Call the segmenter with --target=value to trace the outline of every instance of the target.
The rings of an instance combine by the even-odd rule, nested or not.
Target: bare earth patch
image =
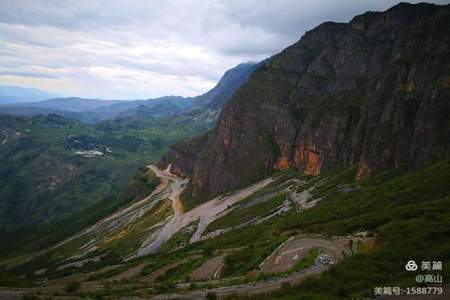
[[[129,279],[138,275],[142,272],[143,269],[146,265],[146,263],[143,263],[128,269],[125,271],[116,275],[108,280],[109,281],[119,281],[125,279]]]
[[[286,272],[292,269],[293,266],[301,259],[305,257],[311,248],[318,248],[322,250],[322,252],[333,257],[336,261],[341,259],[343,255],[343,252],[347,251],[347,246],[350,239],[344,238],[340,238],[331,240],[307,238],[302,238],[300,239],[293,239],[289,240],[268,257],[260,266],[260,272],[265,273],[273,273]]]
[[[190,274],[190,278],[195,281],[206,280],[210,280],[218,278],[220,271],[224,264],[224,257],[222,256],[218,256],[208,260]]]
[[[229,213],[234,209],[232,206],[242,200],[271,183],[274,178],[267,178],[248,187],[237,191],[231,195],[227,196],[220,196],[198,206],[184,214],[179,208],[181,207],[179,197],[188,180],[183,180],[170,172],[168,167],[163,174],[152,166],[152,169],[158,177],[164,176],[172,182],[168,185],[172,187],[172,192],[170,197],[174,213],[173,217],[159,230],[155,232],[143,242],[137,254],[138,257],[158,252],[158,249],[176,233],[191,223],[198,221],[197,229],[190,239],[189,244],[204,239],[203,235],[208,225],[217,219]]]

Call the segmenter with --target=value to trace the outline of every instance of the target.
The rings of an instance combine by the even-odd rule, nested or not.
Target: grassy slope
[[[251,272],[286,239],[297,232],[346,235],[366,230],[376,235],[375,243],[366,245],[357,253],[318,277],[309,278],[299,286],[291,287],[266,297],[276,299],[298,299],[300,294],[306,299],[346,299],[370,296],[375,286],[415,286],[414,276],[404,271],[404,265],[409,259],[422,260],[440,260],[444,262],[443,279],[448,281],[450,261],[450,210],[450,192],[447,184],[450,178],[450,161],[446,160],[429,166],[423,169],[403,174],[389,171],[378,174],[360,183],[360,189],[343,194],[341,184],[354,185],[354,169],[321,175],[327,178],[326,182],[314,191],[315,197],[324,197],[317,206],[299,213],[293,209],[286,215],[259,225],[245,227],[219,236],[213,239],[189,245],[185,248],[173,251],[180,243],[174,243],[171,247],[168,242],[165,251],[128,262],[122,270],[144,262],[148,263],[142,275],[149,274],[160,267],[192,257],[192,261],[184,263],[168,274],[157,280],[154,292],[164,292],[172,290],[176,282],[185,280],[188,273],[207,258],[216,255],[225,249],[229,249],[222,272],[223,278],[235,278],[229,283],[256,280]],[[67,272],[86,272],[106,266],[107,262],[102,262]],[[18,275],[36,270],[39,266],[22,266],[10,271]],[[14,278],[9,274],[2,280],[6,283],[14,284]],[[117,292],[111,290],[97,292],[108,296]],[[129,284],[139,286],[138,281],[129,280]],[[117,258],[111,254],[110,262],[117,262]],[[111,277],[110,273],[101,276],[96,279]],[[298,176],[290,172],[289,176]]]
[[[12,230],[24,225],[41,224],[65,217],[84,208],[95,204],[113,193],[128,180],[142,162],[133,152],[118,148],[113,148],[113,153],[101,157],[87,158],[74,154],[77,149],[68,149],[67,144],[67,135],[88,136],[94,140],[99,138],[101,133],[84,124],[60,118],[56,120],[40,117],[30,119],[20,118],[13,130],[20,133],[20,138],[7,143],[0,151],[1,167],[3,178],[0,189],[2,224],[5,230]]]
[[[283,194],[276,196],[269,200],[263,202],[256,205],[243,208],[239,208],[235,210],[226,216],[219,219],[211,223],[208,227],[208,232],[212,232],[219,229],[222,229],[238,225],[251,220],[257,217],[261,217],[269,214],[272,210],[276,208],[284,202],[286,198],[286,195]]]
[[[194,129],[180,127],[176,132],[154,121],[154,127],[134,129],[125,126],[104,131],[79,122],[52,115],[48,117],[36,117],[32,118],[0,116],[0,130],[7,130],[10,135],[14,132],[20,132],[20,138],[10,140],[0,148],[0,173],[2,177],[0,184],[0,222],[1,248],[0,255],[11,254],[11,250],[25,243],[12,242],[8,237],[20,234],[25,242],[38,237],[47,240],[44,233],[54,230],[55,237],[89,224],[133,198],[139,198],[147,189],[134,184],[132,176],[139,168],[149,163],[156,162],[171,143],[194,134]],[[106,147],[113,151],[101,157],[87,158],[75,154],[77,147],[81,150],[93,143],[100,148]],[[115,195],[127,188],[126,184],[133,189],[125,191],[129,195]],[[56,177],[57,182],[52,188],[50,184]],[[73,149],[73,140],[80,141]],[[58,224],[67,224],[71,225],[58,228]],[[68,136],[77,136],[71,141]]]
[[[360,252],[348,258],[319,277],[309,279],[299,286],[286,289],[268,298],[298,299],[300,295],[305,295],[305,299],[346,299],[372,295],[374,286],[414,286],[414,276],[404,271],[404,266],[408,260],[440,260],[444,262],[444,280],[448,280],[450,260],[450,209],[450,192],[448,188],[450,177],[450,161],[446,160],[431,165],[423,169],[402,174],[397,171],[386,171],[359,183],[354,182],[355,169],[321,175],[326,179],[325,183],[315,190],[313,198],[323,197],[322,201],[316,206],[300,213],[291,210],[286,216],[255,226],[250,226],[224,234],[211,240],[189,246],[176,254],[161,253],[160,258],[192,251],[210,253],[216,250],[238,248],[226,256],[222,276],[227,277],[244,276],[245,280],[251,280],[250,272],[283,241],[296,232],[313,233],[328,235],[345,235],[368,231],[378,236],[373,243],[362,247]],[[342,192],[341,185],[360,186],[358,190],[347,193]],[[225,217],[217,221],[228,223],[233,218]]]
[[[319,277],[309,279],[299,286],[274,295],[270,298],[279,299],[297,299],[299,295],[304,295],[305,299],[349,299],[353,297],[370,296],[375,286],[417,286],[414,280],[415,276],[405,271],[404,267],[407,261],[411,259],[418,261],[427,260],[441,260],[444,264],[443,278],[448,282],[450,271],[450,194],[448,186],[450,179],[450,161],[446,160],[420,170],[397,176],[392,172],[384,172],[366,180],[359,191],[346,194],[341,193],[331,186],[322,190],[321,193],[327,200],[298,216],[291,216],[287,221],[280,221],[280,229],[285,230],[295,229],[310,232],[332,234],[347,234],[365,230],[373,231],[377,234],[376,245],[370,249],[347,259]],[[341,182],[349,181],[345,176],[341,176]]]

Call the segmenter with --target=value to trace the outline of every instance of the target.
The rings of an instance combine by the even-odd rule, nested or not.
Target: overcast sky
[[[384,10],[399,2],[388,0],[229,0],[182,0],[136,1],[64,0],[59,1],[43,0],[0,0],[0,85],[12,85],[37,88],[67,96],[93,97],[115,99],[149,98],[166,95],[192,96],[202,93],[214,86],[224,71],[242,62],[259,61],[279,51],[298,40],[304,32],[325,21],[348,21],[355,15],[368,10]],[[450,1],[432,1],[436,3],[447,3]]]

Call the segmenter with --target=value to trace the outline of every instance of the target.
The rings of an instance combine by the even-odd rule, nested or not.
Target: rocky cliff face
[[[164,164],[172,164],[173,172],[192,177],[190,188],[185,196],[201,200],[249,183],[268,175],[276,169],[292,167],[302,170],[307,174],[315,175],[326,169],[356,165],[358,169],[358,178],[363,178],[383,168],[416,168],[450,154],[450,117],[450,6],[400,4],[382,13],[369,12],[356,17],[349,23],[325,23],[306,33],[301,40],[261,65],[235,94],[222,111],[216,129],[207,135],[190,142],[174,146],[163,160]]]
[[[218,110],[222,109],[222,108],[234,93],[242,84],[246,82],[252,73],[257,67],[261,63],[242,63],[233,68],[226,71],[215,87],[210,90],[204,94],[194,98],[194,109]]]

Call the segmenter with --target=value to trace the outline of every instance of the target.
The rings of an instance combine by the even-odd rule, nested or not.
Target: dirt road
[[[287,272],[300,260],[307,255],[310,249],[315,248],[319,248],[322,252],[331,256],[336,261],[340,260],[348,244],[349,239],[343,238],[331,240],[308,238],[302,238],[296,239],[289,240],[268,257],[264,261],[260,266],[260,272],[265,273],[272,273]]]
[[[224,256],[217,256],[208,260],[199,267],[192,272],[189,277],[193,280],[195,281],[200,280],[212,280],[217,278],[221,268],[224,266]]]
[[[200,205],[183,214],[181,203],[179,197],[186,185],[188,181],[187,179],[182,179],[171,173],[168,168],[163,172],[154,167],[152,169],[158,177],[169,179],[168,187],[173,191],[169,194],[174,212],[173,216],[162,228],[151,235],[141,246],[136,256],[142,256],[157,252],[161,246],[175,234],[183,228],[194,222],[199,221],[196,229],[189,242],[192,243],[201,240],[204,232],[209,224],[215,220],[229,213],[235,208],[231,207],[236,203],[244,199],[271,183],[273,179],[269,178],[254,184],[248,187],[237,191],[231,195],[225,196],[220,196]]]
[[[146,263],[142,263],[140,264],[132,267],[126,270],[125,271],[114,276],[107,280],[110,281],[119,281],[125,279],[129,279],[140,274],[145,266],[146,266]]]
[[[57,248],[75,239],[88,235],[92,235],[93,237],[89,242],[80,248],[81,251],[80,258],[103,240],[105,240],[112,234],[117,231],[126,227],[140,218],[147,212],[151,210],[160,200],[166,198],[168,194],[172,197],[172,193],[165,192],[167,191],[169,183],[169,178],[165,176],[163,171],[152,165],[149,165],[148,168],[152,170],[161,181],[155,190],[149,195],[143,199],[136,202],[102,219],[93,225],[85,229],[60,243],[49,250]]]
[[[137,253],[137,257],[157,252],[164,243],[170,239],[170,237],[183,227],[180,223],[180,218],[183,214],[183,209],[179,197],[188,182],[188,179],[183,179],[170,172],[170,164],[166,170],[162,171],[155,166],[149,166],[156,176],[169,182],[167,188],[171,190],[168,198],[172,201],[172,208],[174,213],[170,220],[159,230],[152,234],[141,246]]]
[[[169,294],[156,296],[152,299],[205,299],[208,293],[214,293],[219,299],[229,297],[233,295],[241,295],[239,296],[268,293],[281,289],[286,284],[294,285],[299,283],[307,277],[320,273],[328,269],[330,265],[323,265],[317,261],[312,267],[293,273],[286,277],[281,277],[263,281],[225,287],[216,288],[208,290],[199,290],[183,294]],[[331,240],[316,238],[294,238],[286,242],[265,260],[261,265],[260,269],[273,272],[279,270],[284,272],[286,267],[291,265],[290,261],[297,253],[301,249],[309,249],[316,247],[323,249],[338,261],[342,258],[342,251],[344,251],[349,239],[345,238],[339,238]]]

